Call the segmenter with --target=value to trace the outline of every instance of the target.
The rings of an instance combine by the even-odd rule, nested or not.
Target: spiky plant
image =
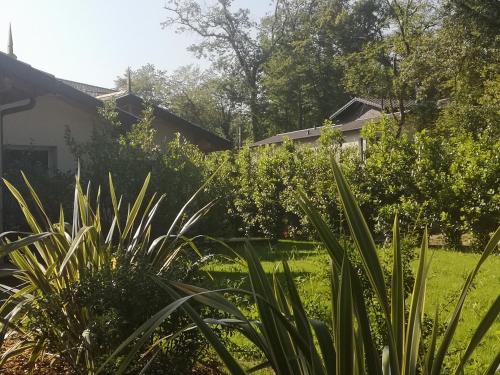
[[[363,270],[382,310],[387,329],[387,346],[381,354],[376,348],[358,273],[354,272],[347,252],[304,193],[297,193],[298,203],[316,229],[331,259],[331,290],[332,320],[330,324],[308,318],[287,263],[283,262],[285,285],[281,284],[275,276],[271,281],[265,273],[249,242],[241,255],[248,265],[248,275],[251,285],[251,290],[226,289],[213,291],[179,283],[168,283],[158,280],[158,285],[178,299],[160,311],[137,330],[118,348],[114,355],[119,353],[138,337],[147,338],[161,321],[180,308],[186,312],[213,347],[231,374],[247,374],[266,367],[281,375],[368,374],[383,375],[442,374],[444,362],[459,321],[465,301],[480,267],[497,248],[500,238],[500,228],[495,232],[486,246],[476,266],[468,276],[443,336],[438,338],[438,316],[437,312],[430,342],[423,356],[420,350],[422,345],[422,323],[426,290],[426,278],[430,262],[428,252],[427,232],[423,237],[418,268],[409,305],[405,300],[398,217],[394,221],[392,245],[394,257],[390,293],[385,284],[383,272],[374,241],[358,206],[337,164],[332,161],[335,180],[354,242],[362,260]],[[245,370],[211,328],[221,326],[240,332],[262,352],[266,360],[254,368]],[[500,297],[498,297],[478,325],[454,373],[462,374],[467,361],[500,312]],[[253,298],[258,312],[258,320],[250,320],[239,308],[224,297],[222,293],[245,293]],[[225,312],[231,317],[223,319],[204,319],[191,307],[190,300],[194,300]],[[493,359],[485,374],[493,375],[500,362],[500,353],[492,353]],[[128,355],[133,355],[141,347],[139,342]]]
[[[186,220],[186,209],[202,188],[184,205],[165,235],[152,239],[152,223],[159,206],[165,197],[153,194],[147,199],[150,174],[146,178],[134,202],[127,206],[117,196],[111,175],[109,177],[109,192],[111,204],[111,219],[107,225],[102,218],[101,197],[100,189],[91,198],[90,185],[84,193],[77,175],[75,187],[73,209],[69,221],[61,207],[58,221],[54,222],[49,218],[36,192],[23,173],[23,178],[30,193],[30,198],[35,204],[35,209],[29,206],[25,198],[9,181],[4,181],[17,202],[31,233],[6,232],[1,235],[0,257],[8,257],[14,268],[2,270],[2,275],[16,279],[15,286],[1,284],[0,288],[6,297],[0,308],[0,348],[3,352],[0,358],[0,368],[11,358],[21,354],[28,355],[28,368],[33,368],[43,355],[55,347],[59,348],[59,352],[51,354],[53,358],[63,358],[65,363],[77,371],[94,374],[99,366],[103,348],[94,343],[91,324],[94,320],[92,306],[81,305],[74,301],[74,290],[85,280],[90,280],[100,273],[113,272],[120,262],[147,264],[145,269],[153,275],[164,275],[174,263],[184,247],[191,245],[196,250],[195,245],[184,236],[189,229],[210,207],[211,203],[206,205]],[[45,322],[43,329],[31,330],[36,318]],[[7,340],[12,335],[16,340]],[[10,346],[2,347],[8,341]]]

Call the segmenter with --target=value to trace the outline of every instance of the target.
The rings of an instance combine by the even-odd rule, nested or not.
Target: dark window
[[[50,164],[50,159],[49,150],[25,149],[6,149],[4,152],[4,165],[6,171],[19,170],[27,171],[36,170],[42,172],[49,172]]]

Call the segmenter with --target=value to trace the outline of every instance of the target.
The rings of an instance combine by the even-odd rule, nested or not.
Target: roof
[[[312,140],[320,137],[323,126],[319,127],[304,129],[285,133],[281,133],[267,138],[254,143],[249,146],[254,147],[270,144],[282,143],[285,138],[292,140]],[[342,132],[346,132],[358,130],[362,128],[364,124],[372,119],[364,119],[362,120],[357,120],[342,124],[334,125],[333,128],[341,130]]]
[[[86,109],[97,113],[97,109],[103,106],[103,96],[112,96],[119,100],[125,98],[139,102],[143,105],[143,100],[136,95],[121,91],[116,91],[97,86],[89,85],[83,83],[59,79],[50,74],[34,68],[30,65],[14,58],[0,51],[0,73],[14,77],[17,81],[22,82],[24,87],[29,87],[29,92],[24,95],[34,97],[48,93],[55,93],[72,100],[76,102]],[[216,135],[200,126],[183,119],[164,108],[156,106],[155,109],[155,116],[161,117],[183,128],[189,129],[216,145],[218,149],[226,149],[231,147],[230,141]],[[137,122],[138,117],[117,106],[117,110],[119,118],[125,125],[130,125]],[[103,95],[95,95],[101,91]],[[16,93],[18,97],[23,93]]]
[[[379,109],[384,112],[395,112],[399,110],[397,101],[386,98],[380,98],[364,97],[366,98],[355,97],[332,114],[328,119],[333,120],[353,105],[359,103],[368,105]],[[416,100],[410,99],[412,100],[404,100],[404,105],[408,107],[416,104]]]
[[[102,101],[84,92],[79,90],[63,81],[58,79],[53,75],[34,68],[30,65],[12,57],[0,51],[0,73],[16,79],[24,87],[26,96],[36,97],[48,93],[58,94],[68,99],[73,101],[85,109],[97,113],[97,109],[103,106]],[[137,121],[137,117],[119,108],[118,113],[119,118],[124,124],[129,125]]]
[[[193,123],[178,116],[170,111],[166,108],[161,106],[154,106],[154,116],[160,118],[181,128],[186,129],[203,137],[209,141],[220,150],[231,148],[231,143],[226,139],[217,135],[197,124]],[[140,97],[132,93],[123,91],[106,95],[106,98],[101,97],[99,98],[105,100],[112,97],[116,100],[118,107],[122,103],[131,102],[142,108],[146,107],[146,102]]]
[[[116,92],[116,91],[111,89],[93,85],[83,83],[64,79],[59,78],[60,81],[72,87],[89,95],[94,97],[98,97],[102,95],[110,94]]]

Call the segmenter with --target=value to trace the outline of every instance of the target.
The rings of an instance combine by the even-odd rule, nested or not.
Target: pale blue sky
[[[112,88],[116,76],[122,74],[129,65],[134,69],[151,62],[159,68],[171,71],[180,66],[192,63],[207,66],[187,51],[186,47],[198,40],[194,34],[176,34],[173,28],[162,29],[160,23],[165,19],[167,11],[163,9],[166,0],[0,0],[0,50],[7,51],[8,24],[12,22],[14,41],[14,51],[18,59],[58,77]],[[256,20],[270,11],[270,0],[236,0],[233,6],[249,8]],[[199,0],[205,4],[214,0]]]

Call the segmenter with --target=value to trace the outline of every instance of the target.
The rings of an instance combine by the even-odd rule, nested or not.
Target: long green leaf
[[[458,301],[446,330],[443,336],[443,339],[437,351],[432,369],[432,375],[439,375],[441,372],[442,366],[451,341],[453,337],[461,315],[462,310],[466,297],[468,294],[473,281],[481,266],[497,247],[500,240],[500,225],[490,239],[473,271],[469,275],[467,278]]]
[[[353,374],[354,358],[354,342],[353,344],[354,334],[352,304],[351,279],[349,265],[349,264],[346,260],[342,266],[340,277],[338,300],[336,315],[337,315],[335,329],[337,332],[336,352],[337,356],[336,360],[337,370],[337,374]]]
[[[141,206],[144,200],[147,189],[151,178],[151,174],[149,173],[146,178],[140,191],[136,198],[136,199],[127,217],[126,223],[122,233],[121,238],[126,238],[128,234],[132,229],[138,215]]]
[[[425,356],[424,367],[423,374],[430,374],[432,369],[432,364],[434,360],[438,333],[439,319],[439,303],[436,307],[435,316],[434,316],[432,333],[431,337],[431,341],[427,349],[427,352]]]
[[[365,272],[378,299],[384,313],[389,328],[387,332],[389,340],[388,345],[391,352],[396,353],[396,344],[390,327],[391,315],[389,302],[382,269],[377,253],[375,244],[366,222],[356,201],[341,171],[334,158],[332,158],[332,166],[335,179],[349,227],[362,259]],[[391,355],[390,358],[392,375],[398,375],[400,371],[398,359],[396,355]]]
[[[89,226],[80,229],[75,238],[71,243],[71,245],[68,250],[65,257],[61,263],[59,270],[59,274],[60,276],[63,272],[67,264],[73,255],[75,251],[79,248],[80,244],[84,241],[86,233],[93,229],[93,227]]]
[[[400,239],[399,222],[398,214],[396,214],[394,219],[392,244],[393,250],[393,261],[391,287],[391,321],[393,333],[396,344],[396,351],[398,358],[398,362],[402,363],[403,358],[404,344],[405,337],[404,332],[405,322],[404,318],[405,308],[405,293],[403,281],[403,273],[401,249]]]
[[[493,375],[497,374],[498,370],[498,369],[500,366],[500,352],[498,352],[493,360],[490,365],[484,373],[483,375]]]
[[[361,281],[356,273],[351,273],[352,279],[352,290],[354,307],[356,316],[363,339],[366,359],[366,367],[369,375],[382,375],[378,353],[372,334],[370,327],[370,322],[366,308],[363,293]],[[297,202],[317,231],[332,260],[332,272],[340,273],[341,264],[345,258],[346,252],[342,247],[335,237],[332,231],[307,197],[300,189],[297,195]]]
[[[481,341],[481,340],[498,317],[500,313],[500,295],[499,295],[488,311],[483,318],[479,325],[475,331],[459,364],[455,372],[456,375],[460,375],[462,371],[465,364]]]
[[[4,257],[14,251],[36,243],[44,239],[53,235],[53,233],[47,232],[42,233],[33,234],[17,240],[15,241],[0,245],[0,257]]]
[[[310,323],[314,330],[321,351],[327,374],[332,375],[336,375],[336,356],[335,349],[333,345],[333,339],[328,327],[324,322],[316,320],[311,320]]]
[[[421,247],[420,256],[417,273],[414,284],[411,300],[408,321],[404,354],[403,357],[403,373],[406,375],[415,375],[417,371],[417,363],[421,337],[422,333],[422,322],[426,284],[426,279],[429,263],[427,259],[428,243],[428,238],[427,229],[425,229]]]

